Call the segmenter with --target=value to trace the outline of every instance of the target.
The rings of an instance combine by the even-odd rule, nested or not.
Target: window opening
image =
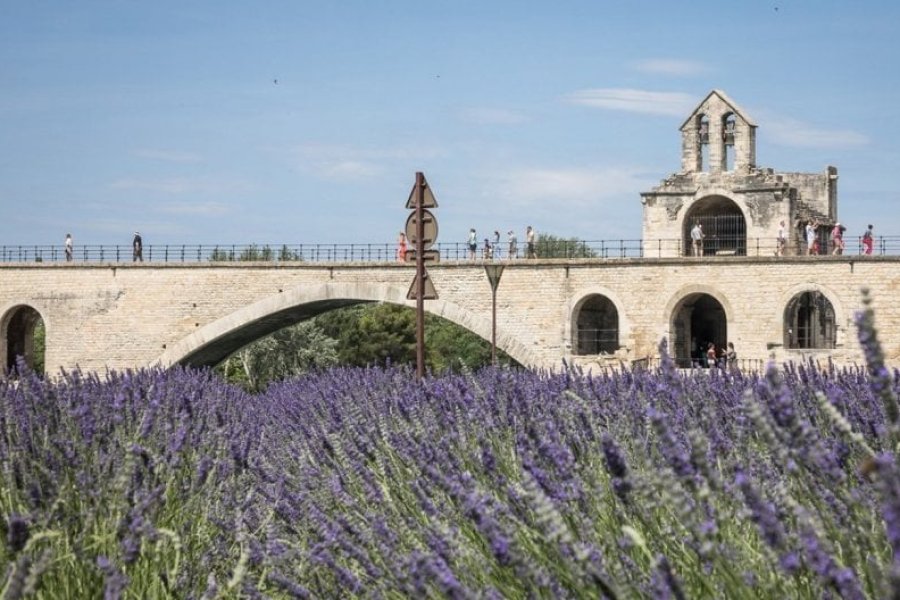
[[[704,171],[708,169],[710,157],[709,146],[709,135],[710,129],[708,116],[704,115],[700,115],[697,122],[698,132],[698,158],[699,160],[698,171]]]
[[[733,171],[735,164],[735,139],[736,123],[734,114],[728,114],[723,117],[722,128],[723,147],[722,160],[723,158],[722,167],[724,171]]]
[[[793,349],[834,349],[836,344],[836,323],[834,310],[832,305],[825,295],[817,291],[808,291],[797,295],[789,303],[787,308],[786,329],[785,334],[787,347]]]
[[[613,353],[619,349],[619,328],[618,311],[610,299],[601,295],[592,295],[583,302],[578,312],[576,320],[576,334],[575,353],[579,355],[588,355],[606,353]]]

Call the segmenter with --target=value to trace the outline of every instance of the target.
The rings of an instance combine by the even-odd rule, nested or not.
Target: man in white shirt
[[[697,221],[691,231],[692,246],[693,256],[702,256],[703,251],[702,242],[704,235],[702,229],[702,225]]]
[[[807,251],[808,256],[813,254],[813,249],[816,236],[816,227],[813,221],[808,221],[805,229],[806,233]]]

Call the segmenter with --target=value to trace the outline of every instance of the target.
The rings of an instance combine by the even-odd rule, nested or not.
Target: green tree
[[[283,329],[244,347],[217,366],[216,370],[228,381],[242,385],[252,391],[262,390],[271,381],[294,376],[311,370],[340,364],[358,366],[416,364],[416,320],[414,310],[401,305],[368,303],[332,310],[306,322]],[[478,369],[491,363],[490,343],[475,334],[447,320],[434,315],[426,314],[425,328],[426,346],[426,367],[435,373],[464,369]],[[498,364],[512,365],[515,361],[498,349]]]
[[[290,261],[302,261],[303,259],[300,253],[294,250],[292,250],[286,245],[282,245],[278,255],[278,260],[283,262]]]
[[[45,370],[45,349],[46,331],[43,319],[39,318],[34,326],[33,333],[33,361],[32,370],[38,374],[44,374]]]
[[[541,234],[537,234],[537,239],[535,244],[537,254],[539,258],[587,258],[596,257],[596,252],[589,247],[586,242],[574,237],[568,239],[555,236],[551,234]]]
[[[359,366],[411,363],[415,361],[415,314],[412,310],[402,306],[384,303],[368,305],[333,311],[336,315],[330,313],[316,318],[326,322],[322,329],[338,341],[338,353],[341,363]]]
[[[309,371],[331,367],[338,364],[337,342],[326,335],[318,325],[310,320],[277,331],[270,335],[245,346],[217,366],[216,370],[229,381],[243,385],[251,391],[261,391],[269,382],[302,374]]]
[[[391,304],[367,304],[336,310],[316,317],[324,332],[338,341],[338,353],[341,363],[362,366],[375,364],[383,366],[389,359],[392,364],[414,364],[416,360],[416,324],[415,311],[408,307]],[[479,336],[437,315],[426,314],[425,325],[426,350],[425,354],[426,366],[436,373],[459,369],[463,367],[474,369],[490,364],[490,344]],[[511,365],[513,361],[503,351],[498,351],[498,362]]]
[[[209,260],[215,262],[234,261],[234,251],[221,250],[217,245],[213,250],[210,255]]]
[[[252,244],[242,250],[238,258],[239,261],[271,261],[273,258],[273,251],[268,245],[261,247]]]
[[[434,373],[442,373],[449,370],[458,371],[465,368],[473,370],[491,364],[491,350],[490,343],[473,333],[443,318],[428,314],[425,325],[426,347],[425,359],[428,366]],[[498,349],[498,361],[502,364],[511,364],[512,360]]]

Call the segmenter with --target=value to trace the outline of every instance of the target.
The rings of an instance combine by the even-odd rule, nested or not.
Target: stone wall
[[[778,361],[830,356],[840,364],[858,363],[862,360],[851,319],[860,306],[860,288],[869,287],[874,295],[877,321],[890,363],[900,366],[900,306],[892,300],[900,291],[900,257],[824,257],[574,260],[531,260],[507,261],[497,294],[498,345],[527,366],[557,368],[563,359],[590,366],[655,357],[660,339],[669,336],[676,305],[691,293],[707,293],[723,305],[727,320],[727,334],[742,358],[764,361],[773,356]],[[18,305],[31,306],[40,313],[46,325],[46,362],[48,373],[79,366],[92,372],[177,362],[201,348],[247,340],[265,331],[353,301],[385,301],[415,306],[405,298],[414,274],[412,266],[396,264],[346,264],[329,266],[296,264],[225,263],[189,265],[0,265],[0,353],[6,353],[6,324]],[[440,299],[425,302],[427,309],[490,339],[492,293],[481,263],[447,262],[428,267]],[[822,292],[835,308],[838,328],[836,349],[819,352],[784,349],[784,308],[797,293],[814,290]],[[592,293],[607,296],[618,309],[621,350],[612,356],[571,356],[576,305]]]

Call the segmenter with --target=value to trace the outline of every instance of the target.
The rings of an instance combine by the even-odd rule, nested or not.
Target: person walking
[[[831,234],[833,245],[832,255],[842,255],[844,250],[843,233],[845,229],[838,221],[833,228]]]
[[[470,260],[475,260],[478,245],[476,232],[476,228],[471,228],[468,235],[467,242],[468,252],[468,256]]]
[[[805,229],[805,233],[807,245],[807,255],[812,255],[816,253],[816,233],[817,223],[811,220],[807,222]]]
[[[398,236],[397,249],[397,261],[405,263],[408,249],[407,238],[405,233],[401,231]]]
[[[726,363],[729,370],[733,370],[737,368],[737,354],[733,342],[727,342]]]
[[[134,235],[133,242],[133,262],[139,261],[143,263],[142,252],[142,238],[139,232],[137,230]]]
[[[535,230],[529,225],[526,229],[526,258],[532,259],[537,257],[536,249],[535,244]]]
[[[706,365],[708,368],[712,368],[716,367],[716,347],[713,342],[709,342],[707,347],[706,356]]]
[[[66,262],[71,262],[73,259],[73,241],[71,233],[67,233],[65,239],[64,245]]]
[[[518,255],[517,252],[517,238],[515,233],[513,230],[509,230],[507,236],[508,234],[508,259],[516,259]]]
[[[872,255],[874,247],[873,226],[872,224],[869,224],[867,229],[862,238],[862,255]]]
[[[493,235],[492,248],[492,255],[493,259],[498,260],[502,258],[502,249],[500,241],[501,236],[499,231],[495,230]]]

